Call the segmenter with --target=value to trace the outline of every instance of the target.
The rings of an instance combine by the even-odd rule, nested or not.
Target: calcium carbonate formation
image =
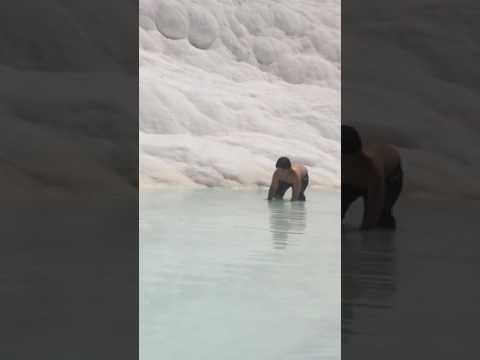
[[[277,156],[287,155],[306,164],[311,172],[312,186],[338,187],[340,176],[340,0],[315,1],[309,0],[291,1],[281,0],[244,1],[222,0],[140,0],[140,182],[143,187],[176,185],[189,187],[204,186],[221,186],[244,187],[268,184]]]

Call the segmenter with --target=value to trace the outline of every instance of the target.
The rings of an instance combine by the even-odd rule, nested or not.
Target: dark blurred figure
[[[399,153],[390,145],[374,145],[364,146],[357,130],[353,126],[341,125],[342,171],[342,221],[351,204],[359,198],[363,198],[364,206],[364,214],[361,229],[368,230],[377,227],[391,229],[396,229],[396,221],[392,213],[392,209],[396,202],[401,192],[403,184],[403,173]]]

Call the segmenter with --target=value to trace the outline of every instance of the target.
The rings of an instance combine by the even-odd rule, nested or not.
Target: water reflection
[[[311,193],[307,204],[284,201],[266,202],[263,194],[247,191],[208,190],[181,192],[155,192],[141,206],[139,294],[140,358],[144,360],[169,359],[191,359],[194,353],[198,359],[278,359],[280,353],[284,359],[339,359],[340,345],[339,269],[338,212],[325,216],[318,215],[335,207],[338,198],[336,194]],[[318,242],[317,234],[326,234]],[[232,353],[232,344],[239,349]]]
[[[304,202],[293,202],[277,200],[277,201],[268,201],[270,212],[270,229],[272,236],[273,245],[275,249],[285,249],[288,245],[290,240],[299,238],[305,232],[306,222],[306,210]]]
[[[367,318],[378,318],[382,311],[387,311],[392,308],[396,285],[395,272],[397,261],[397,256],[394,244],[395,232],[363,232],[355,230],[347,225],[342,227],[342,339],[344,345],[348,343],[352,334],[365,332],[360,322],[355,321],[358,317]]]

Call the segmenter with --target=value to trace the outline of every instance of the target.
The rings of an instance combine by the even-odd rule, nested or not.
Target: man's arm
[[[274,195],[276,192],[278,188],[279,184],[279,179],[276,171],[275,171],[272,177],[271,183],[268,194],[268,200],[272,200]]]
[[[382,172],[375,168],[373,164],[369,167],[369,176],[367,196],[365,200],[364,207],[364,215],[361,230],[368,230],[374,227],[377,223],[380,217],[383,210],[385,194],[384,176]]]

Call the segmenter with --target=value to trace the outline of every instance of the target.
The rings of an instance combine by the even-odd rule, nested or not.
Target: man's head
[[[290,170],[292,166],[290,160],[286,157],[281,157],[277,160],[276,165],[276,167],[277,169]]]
[[[360,136],[358,132],[354,127],[346,125],[341,125],[341,151],[342,155],[346,155],[355,154],[361,152],[362,148],[362,142]]]

